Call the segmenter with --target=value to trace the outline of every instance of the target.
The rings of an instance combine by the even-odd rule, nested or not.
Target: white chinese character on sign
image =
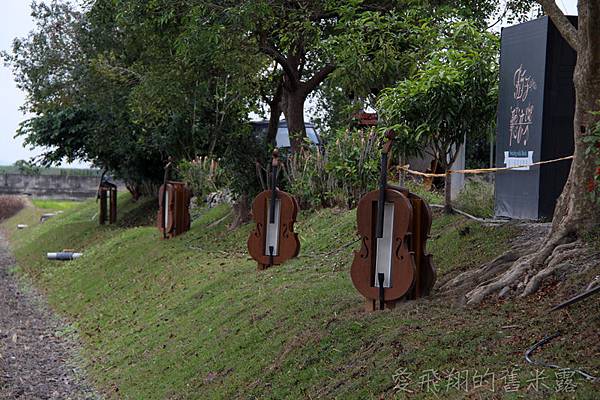
[[[457,371],[454,368],[447,373],[446,391],[447,393],[450,389],[463,390],[468,393],[469,383],[469,370]]]

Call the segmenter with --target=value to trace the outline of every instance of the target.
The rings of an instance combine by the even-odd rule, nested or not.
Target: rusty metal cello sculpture
[[[191,190],[182,182],[172,181],[168,180],[169,173],[172,163],[170,159],[165,168],[163,183],[159,189],[159,209],[157,217],[157,224],[163,239],[171,238],[181,234],[189,230],[191,222],[189,208],[191,197]]]
[[[367,300],[367,308],[374,310],[378,300],[380,309],[384,309],[386,303],[391,307],[393,303],[405,295],[412,288],[415,274],[415,263],[408,246],[409,229],[412,221],[412,205],[406,196],[399,191],[388,188],[387,183],[388,155],[392,145],[392,135],[388,134],[388,139],[382,153],[379,189],[368,193],[360,199],[357,209],[357,226],[361,241],[361,249],[355,253],[354,259],[351,269],[351,278],[356,288]]]
[[[97,193],[97,202],[100,201],[99,210],[99,224],[103,225],[107,223],[112,224],[116,222],[117,216],[117,186],[105,177],[107,170],[105,169],[102,173]]]
[[[296,199],[289,194],[277,188],[277,175],[279,167],[279,154],[277,149],[274,149],[272,159],[271,188],[258,194],[254,200],[252,207],[252,214],[257,226],[251,233],[247,243],[249,253],[258,264],[258,270],[263,270],[275,265],[279,265],[289,259],[297,256],[300,249],[300,243],[297,235],[293,230],[299,208]]]
[[[351,278],[358,291],[366,298],[366,310],[376,310],[378,301],[380,309],[393,308],[398,300],[405,298],[416,298],[429,293],[435,281],[435,270],[430,256],[425,251],[425,244],[431,223],[431,214],[427,205],[421,198],[400,187],[389,185],[387,181],[388,158],[393,142],[394,134],[390,130],[386,135],[387,140],[382,152],[379,189],[368,193],[359,200],[357,211],[357,224],[358,232],[361,237],[361,249],[355,252],[354,259],[351,269]]]

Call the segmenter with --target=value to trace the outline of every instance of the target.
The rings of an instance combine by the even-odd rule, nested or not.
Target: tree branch
[[[318,85],[326,79],[328,75],[334,71],[336,67],[332,64],[327,64],[313,75],[309,80],[304,83],[304,92],[306,96],[313,91]]]
[[[292,67],[288,59],[280,52],[272,46],[268,45],[260,45],[260,51],[274,59],[283,69],[293,90],[298,87],[299,83],[297,72]]]
[[[536,0],[543,8],[545,12],[551,19],[563,37],[576,52],[580,49],[577,29],[571,23],[562,11],[556,4],[555,0]]]

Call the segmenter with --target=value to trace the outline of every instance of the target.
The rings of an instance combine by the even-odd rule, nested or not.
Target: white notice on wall
[[[519,168],[514,168],[514,170],[527,171],[531,168],[529,166],[533,164],[533,151],[528,151],[527,157],[517,156],[519,157],[513,156],[509,156],[509,151],[504,151],[504,163],[506,167],[521,167]]]

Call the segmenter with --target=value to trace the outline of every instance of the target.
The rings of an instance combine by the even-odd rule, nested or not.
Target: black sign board
[[[497,173],[495,181],[495,212],[497,216],[522,219],[544,219],[552,217],[557,198],[561,193],[569,172],[570,160],[538,166],[528,166],[533,163],[573,155],[573,121],[575,102],[573,76],[576,54],[562,37],[549,18],[545,17],[503,29],[501,39],[500,78],[496,146],[496,167],[526,166],[522,168]],[[569,17],[574,24],[577,17]]]

